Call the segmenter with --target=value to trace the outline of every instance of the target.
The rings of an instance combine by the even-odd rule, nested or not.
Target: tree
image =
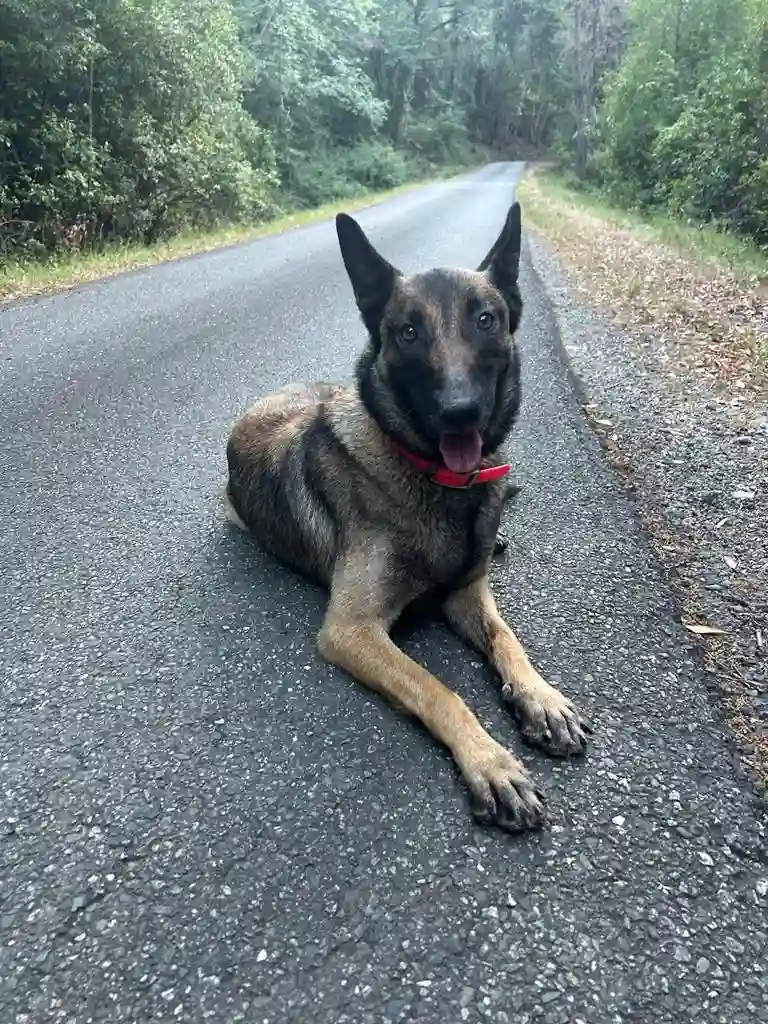
[[[4,244],[49,248],[107,235],[153,239],[184,224],[253,216],[263,209],[274,176],[269,141],[253,120],[245,115],[241,101],[241,62],[234,18],[225,0],[0,0],[0,208]]]
[[[549,0],[0,0],[0,252],[29,254],[120,238],[151,240],[185,227],[262,218],[283,204],[308,205],[395,185],[439,167],[464,166],[491,153],[514,157],[553,148],[570,149],[574,169],[625,203],[661,206],[679,215],[721,221],[762,239],[765,230],[766,76],[765,35],[767,0],[630,0]]]
[[[607,80],[599,122],[600,143],[595,169],[602,184],[622,202],[643,206],[661,206],[675,214],[701,221],[713,221],[748,233],[761,242],[768,241],[768,3],[764,0],[677,0],[672,6],[664,0],[634,0],[630,12],[632,37],[624,62]]]

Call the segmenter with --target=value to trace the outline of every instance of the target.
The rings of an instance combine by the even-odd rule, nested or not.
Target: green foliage
[[[556,56],[561,0],[147,0],[0,0],[0,253],[17,256],[99,245],[116,238],[152,242],[187,228],[256,220],[288,202],[303,207],[397,185],[437,167],[465,165],[481,158],[480,143],[504,151],[518,135],[539,143],[551,136],[557,105],[564,97]]]
[[[0,256],[40,255],[123,239],[153,242],[188,228],[258,221],[286,204],[302,208],[400,184],[438,168],[466,166],[489,154],[513,158],[551,149],[576,156],[576,168],[626,204],[657,207],[688,218],[727,224],[762,240],[766,233],[768,0],[631,0],[628,16],[625,0],[0,0]]]
[[[672,104],[677,105],[677,89],[676,72],[672,58],[664,51],[656,51],[652,54],[631,49],[624,62],[608,80],[596,133],[601,143],[596,149],[592,167],[616,197],[627,203],[646,204],[654,195],[657,179],[653,150],[664,113]]]
[[[703,88],[698,88],[672,124],[659,130],[652,152],[658,176],[653,200],[664,204],[672,213],[699,221],[716,221],[747,234],[768,246],[768,84],[754,74],[755,47],[748,45],[739,52],[724,56],[712,70]]]
[[[285,185],[291,204],[301,208],[313,207],[328,201],[351,198],[364,192],[391,189],[403,184],[418,173],[416,169],[403,152],[395,149],[387,140],[374,140],[360,143],[348,149],[337,148],[323,151],[311,158],[296,162]]]
[[[207,225],[219,220],[253,217],[263,210],[275,171],[268,137],[244,111],[240,100],[242,68],[235,21],[226,0],[100,0],[90,5],[72,0],[0,0],[0,239],[5,249],[35,250],[74,246],[115,236],[153,241],[189,224]]]
[[[629,206],[663,209],[694,222],[711,223],[739,231],[768,245],[768,3],[764,0],[677,0],[671,5],[665,0],[634,0],[631,10],[632,40],[623,63],[607,80],[597,126],[598,143],[592,166],[594,177],[613,197]]]

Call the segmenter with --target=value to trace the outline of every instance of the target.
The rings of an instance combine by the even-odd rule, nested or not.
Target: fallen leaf
[[[726,631],[719,628],[702,624],[692,624],[684,623],[685,628],[698,635],[725,635]]]
[[[740,489],[732,492],[732,497],[738,500],[752,500],[755,496],[755,492],[751,490],[744,490]]]
[[[595,423],[600,426],[609,427],[613,426],[613,422],[608,419],[595,419]]]
[[[736,559],[731,556],[725,556],[724,561],[729,568],[733,570],[737,569],[737,563]]]

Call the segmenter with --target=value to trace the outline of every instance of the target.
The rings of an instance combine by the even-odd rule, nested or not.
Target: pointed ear
[[[347,214],[341,213],[336,216],[336,229],[343,260],[353,288],[356,302],[365,323],[371,333],[375,332],[386,304],[390,297],[396,279],[401,273],[384,259],[374,248],[357,222]]]
[[[519,305],[519,293],[517,287],[521,249],[521,215],[519,202],[514,202],[509,211],[502,232],[485,258],[478,268],[479,272],[485,272],[493,284],[504,296],[508,303],[513,300],[515,305]]]

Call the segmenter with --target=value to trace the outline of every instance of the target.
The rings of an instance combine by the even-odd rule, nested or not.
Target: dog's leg
[[[494,555],[499,555],[505,553],[509,546],[509,539],[505,531],[499,527],[494,545]],[[504,494],[503,503],[505,507],[517,496],[521,489],[519,485],[511,482],[508,483]]]
[[[510,831],[541,828],[545,815],[543,795],[535,786],[523,765],[509,752],[489,736],[461,699],[398,648],[390,638],[386,621],[351,613],[345,595],[334,588],[325,621],[318,637],[319,651],[325,659],[343,669],[360,682],[388,698],[420,719],[434,737],[450,749],[472,794],[473,812],[478,819],[487,823],[493,822]]]
[[[447,619],[454,630],[487,657],[501,677],[503,698],[511,705],[521,724],[522,735],[529,743],[541,747],[551,754],[561,756],[583,753],[592,729],[580,716],[571,701],[544,680],[531,664],[520,642],[498,611],[486,576],[450,596],[443,606]]]

